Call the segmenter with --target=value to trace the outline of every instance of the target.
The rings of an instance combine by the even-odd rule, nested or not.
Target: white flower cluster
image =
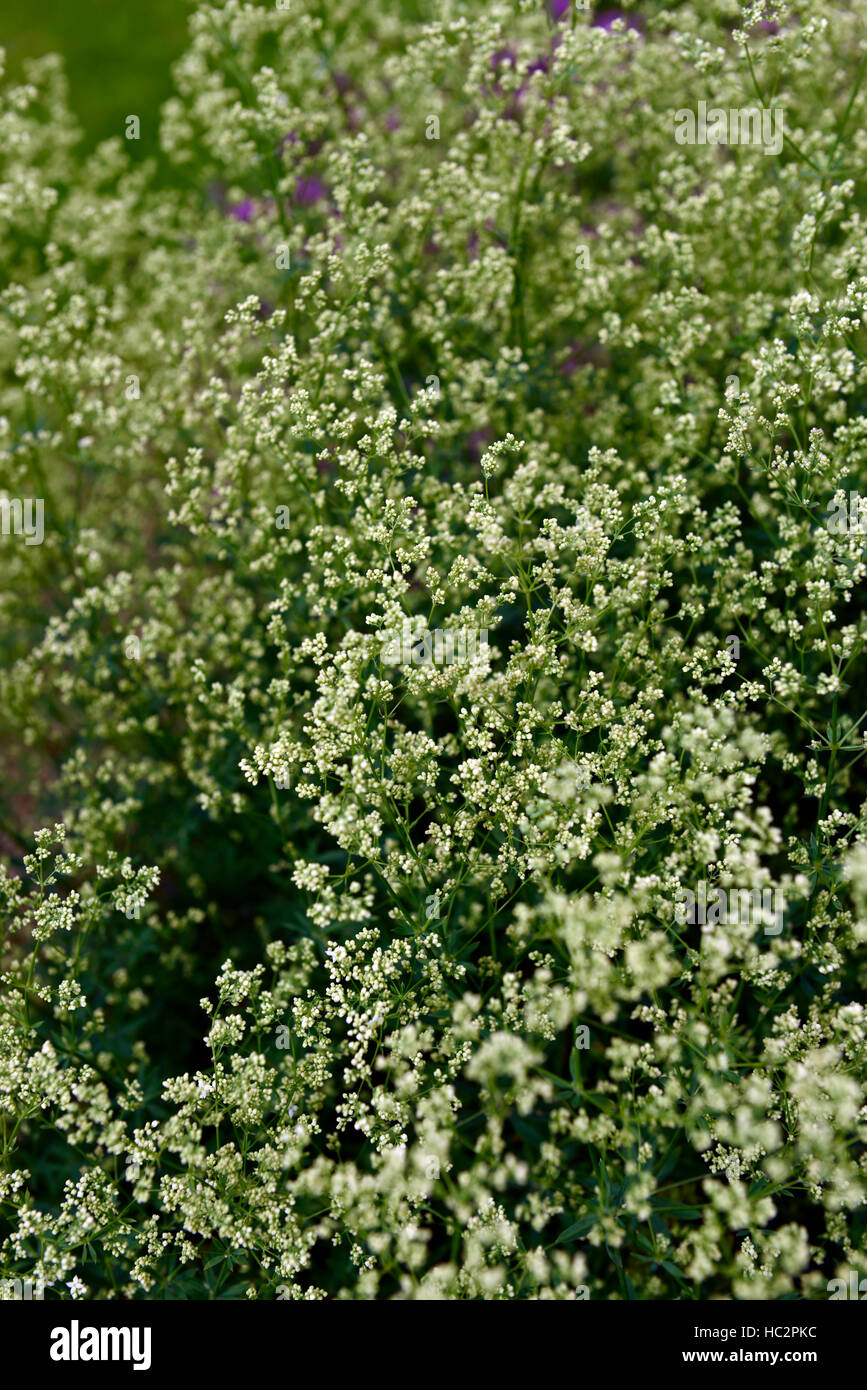
[[[119,137],[78,158],[59,64],[43,59],[2,96],[0,156],[0,468],[7,497],[45,499],[43,543],[3,535],[1,723],[27,788],[2,788],[0,898],[0,1278],[36,1278],[60,1297],[500,1300],[817,1298],[865,1258],[867,809],[864,793],[867,552],[856,512],[867,485],[867,86],[858,84],[863,6],[688,2],[644,20],[550,0],[472,0],[427,23],[386,5],[215,1],[198,9],[159,132],[165,167],[135,162]],[[750,143],[677,142],[671,110],[698,110],[711,91],[720,110],[768,109],[784,93],[786,135],[773,159]]]

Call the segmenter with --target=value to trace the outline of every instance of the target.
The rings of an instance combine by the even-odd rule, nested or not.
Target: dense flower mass
[[[80,157],[60,61],[40,59],[0,106],[0,548],[2,781],[0,911],[0,1277],[40,1279],[48,1299],[820,1299],[867,1262],[865,657],[867,441],[867,13],[860,1],[694,0],[621,11],[553,0],[221,2],[200,5],[163,111],[118,114],[118,136]],[[131,159],[132,117],[160,125],[160,160]]]

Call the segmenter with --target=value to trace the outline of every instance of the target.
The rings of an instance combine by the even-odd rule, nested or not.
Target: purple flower
[[[604,29],[608,32],[612,32],[612,27],[615,20],[622,20],[628,29],[632,29],[638,32],[642,32],[643,26],[643,21],[640,15],[634,15],[627,11],[616,9],[612,10],[601,11],[593,18],[591,27],[599,27]]]
[[[255,205],[253,200],[248,198],[237,204],[230,205],[227,209],[228,215],[236,220],[247,223],[252,220],[255,213]]]
[[[569,9],[570,0],[550,0],[550,10],[552,18],[555,22],[559,22]]]
[[[395,131],[401,127],[401,122],[399,116],[395,113],[390,111],[387,115],[385,121],[386,128],[390,131]]]
[[[327,188],[323,181],[316,176],[312,176],[308,178],[302,178],[297,181],[294,193],[294,202],[299,206],[305,207],[312,206],[326,196]]]
[[[486,84],[482,85],[480,89],[488,97],[495,96],[499,97],[503,95],[504,90],[499,80],[500,69],[507,63],[514,68],[517,63],[517,53],[513,49],[506,47],[495,51],[490,57],[489,66],[497,75],[490,87]]]
[[[544,54],[529,64],[526,70],[527,77],[536,71],[548,72],[550,64],[550,55]]]

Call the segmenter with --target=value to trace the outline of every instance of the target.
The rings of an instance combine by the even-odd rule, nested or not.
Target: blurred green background
[[[186,48],[187,21],[191,6],[188,0],[2,0],[0,7],[0,45],[6,49],[8,74],[13,81],[23,81],[23,60],[54,51],[63,56],[70,85],[70,105],[84,132],[87,148],[110,135],[123,135],[125,116],[135,114],[141,119],[141,140],[126,142],[131,157],[145,157],[156,152],[159,106],[172,93],[171,65]]]

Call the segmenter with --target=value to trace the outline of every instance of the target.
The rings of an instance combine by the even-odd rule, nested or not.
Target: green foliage
[[[90,143],[123,132],[125,116],[136,113],[142,118],[141,146],[129,149],[134,157],[141,152],[152,156],[157,151],[158,105],[173,92],[169,65],[184,49],[188,11],[187,0],[148,0],[146,7],[131,0],[40,0],[39,5],[7,5],[3,17],[2,41],[6,45],[11,79],[21,82],[26,61],[50,52],[61,51],[70,82],[70,107]],[[68,120],[68,113],[57,110],[54,118]]]
[[[294,0],[289,11],[231,0],[198,8],[160,128],[169,186],[117,136],[78,156],[59,65],[44,59],[3,96],[0,186],[0,452],[6,497],[44,502],[44,539],[1,535],[2,914],[0,945],[0,1261],[4,1275],[38,1274],[51,1297],[336,1299],[816,1298],[865,1256],[867,809],[864,796],[865,547],[855,504],[867,457],[864,30],[856,7],[775,5],[776,32],[730,0],[652,7],[639,27],[594,23],[590,12],[476,1],[453,8]],[[783,149],[676,142],[674,113],[703,101],[727,110],[772,103],[786,114]],[[772,894],[785,916],[709,910],[704,924],[679,910],[703,882],[721,895]]]

